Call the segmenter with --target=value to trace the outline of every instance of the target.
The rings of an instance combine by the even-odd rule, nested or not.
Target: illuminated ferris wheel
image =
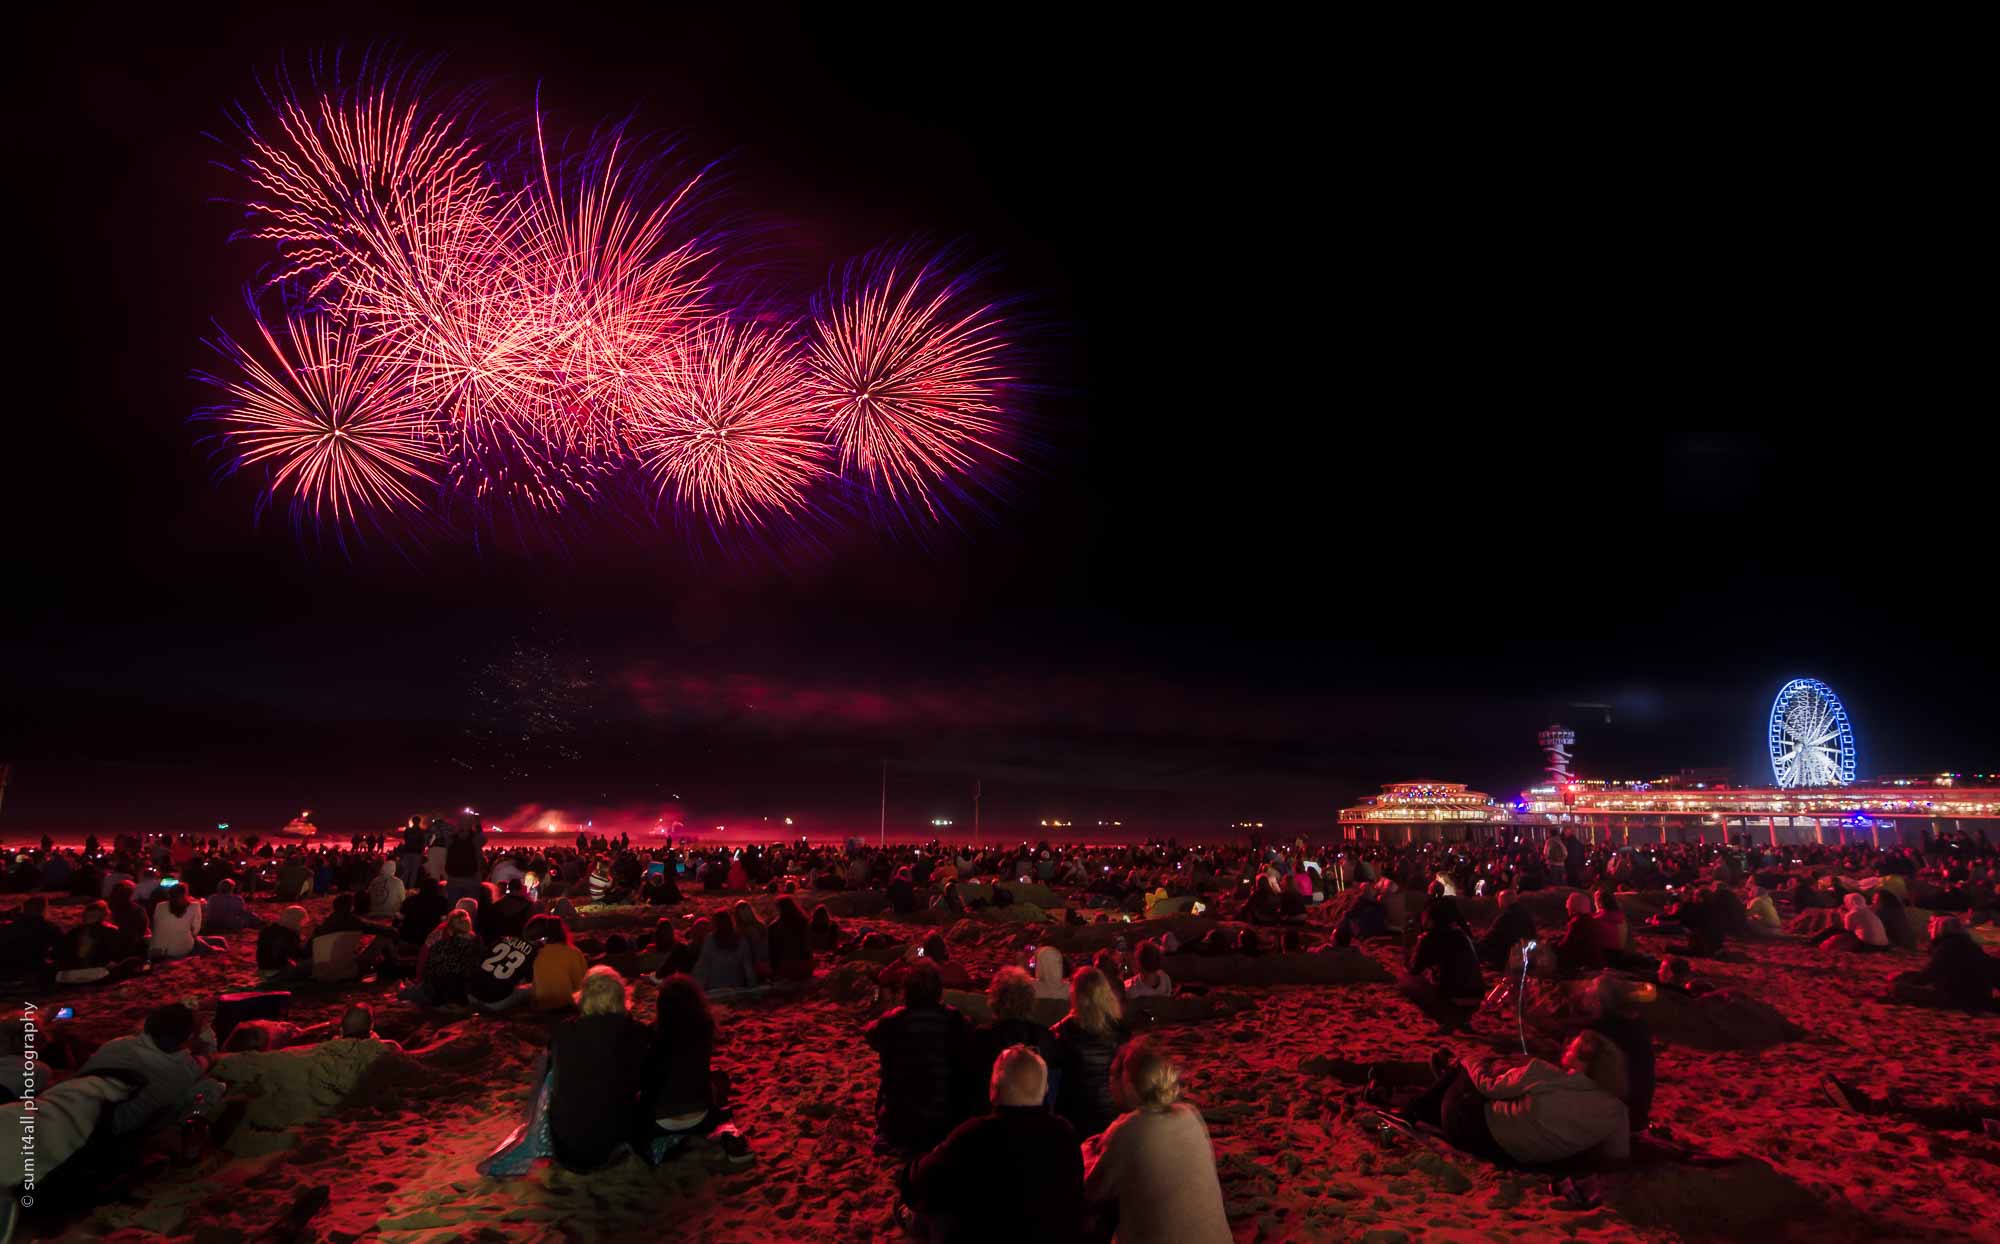
[[[1815,679],[1793,679],[1780,690],[1771,710],[1768,733],[1770,754],[1776,785],[1781,788],[1844,786],[1854,782],[1856,749],[1848,714],[1829,685]]]

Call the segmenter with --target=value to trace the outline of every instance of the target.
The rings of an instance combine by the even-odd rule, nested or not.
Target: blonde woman
[[[1129,1046],[1120,1062],[1121,1095],[1133,1108],[1110,1125],[1091,1156],[1085,1179],[1085,1199],[1091,1205],[1117,1205],[1117,1244],[1227,1244],[1231,1237],[1209,1135],[1199,1111],[1182,1100],[1179,1070],[1164,1054],[1142,1040]]]
[[[621,1144],[632,1138],[639,1113],[643,1066],[650,1043],[648,1030],[629,1015],[627,982],[613,967],[596,966],[586,973],[576,999],[580,1015],[559,1025],[551,1038],[550,1057],[554,1083],[550,1096],[549,1115],[553,1156],[573,1170],[590,1170],[605,1164]]]
[[[1056,1099],[1057,1111],[1072,1124],[1081,1139],[1102,1132],[1119,1113],[1110,1077],[1113,1063],[1127,1036],[1121,1003],[1104,972],[1092,966],[1079,969],[1071,979],[1071,1011],[1051,1031],[1060,1077]]]

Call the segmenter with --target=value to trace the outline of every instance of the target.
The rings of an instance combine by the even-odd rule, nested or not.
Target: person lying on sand
[[[2000,960],[1982,950],[1956,917],[1933,916],[1928,927],[1930,942],[1929,960],[1923,969],[1899,974],[1891,981],[1891,999],[1908,1005],[1958,1009],[1977,1014],[1994,1009],[1994,992],[2000,989]]]
[[[113,1040],[94,1053],[79,1070],[79,1075],[114,1073],[142,1078],[143,1089],[113,1107],[112,1128],[117,1136],[137,1136],[185,1122],[212,1119],[220,1110],[224,1090],[221,1083],[208,1077],[216,1047],[212,1028],[201,1027],[191,999],[158,1007],[148,1013],[140,1033]]]
[[[946,1244],[975,1241],[1028,1240],[1070,1244],[1078,1239],[1083,1220],[1084,1166],[1075,1132],[1066,1121],[1043,1108],[1050,1074],[1041,1055],[1028,1045],[1014,1044],[1003,1050],[990,1066],[988,1092],[992,1111],[960,1124],[942,1143],[906,1168],[902,1182],[905,1201],[919,1218],[916,1225],[924,1238]]]
[[[1991,1100],[1953,1105],[1906,1104],[1893,1090],[1878,1098],[1870,1097],[1848,1082],[1830,1073],[1820,1077],[1821,1094],[1838,1109],[1871,1117],[1899,1119],[1942,1131],[1978,1133],[2000,1138],[2000,1105]]]
[[[1630,1155],[1630,1114],[1624,1095],[1629,1091],[1624,1056],[1615,1042],[1601,1033],[1585,1030],[1568,1045],[1559,1068],[1539,1059],[1503,1056],[1447,1065],[1434,1083],[1402,1112],[1406,1118],[1438,1128],[1452,1145],[1469,1153],[1526,1166],[1545,1165],[1587,1155],[1606,1166],[1622,1165]]]
[[[285,1021],[262,1019],[245,1020],[231,1031],[224,1048],[226,1053],[273,1052],[335,1039],[362,1040],[372,1039],[392,1049],[401,1049],[400,1044],[374,1035],[372,1008],[358,1003],[347,1007],[338,1020],[303,1027]]]

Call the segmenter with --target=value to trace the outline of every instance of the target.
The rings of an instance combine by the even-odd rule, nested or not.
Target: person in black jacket
[[[636,1121],[642,1116],[641,1086],[652,1034],[629,1015],[626,983],[615,969],[600,965],[586,973],[580,996],[580,1015],[559,1025],[552,1034],[549,1057],[555,1081],[549,1097],[548,1119],[553,1157],[572,1170],[588,1171],[605,1165],[620,1146],[633,1138]]]
[[[711,1068],[717,1028],[700,985],[684,973],[667,977],[660,986],[652,1045],[645,1060],[641,1087],[642,1129],[650,1138],[650,1159],[656,1163],[691,1139],[716,1133],[727,1105],[727,1080]],[[718,1134],[718,1148],[733,1165],[752,1160],[748,1145],[731,1127]]]
[[[958,1120],[954,1090],[971,1035],[971,1024],[959,1010],[943,1003],[943,983],[934,965],[918,959],[903,978],[905,1004],[875,1020],[865,1031],[865,1038],[880,1057],[881,1081],[876,1104],[877,1145],[885,1149],[919,1152],[937,1144]]]
[[[420,948],[451,908],[451,903],[444,897],[440,883],[427,873],[422,873],[401,907],[398,920],[398,942],[403,948]]]
[[[1127,1037],[1122,1008],[1104,973],[1094,967],[1080,968],[1071,979],[1071,1011],[1050,1030],[1056,1046],[1058,1079],[1056,1110],[1074,1126],[1079,1136],[1086,1139],[1102,1132],[1121,1114],[1111,1082],[1111,1068]]]
[[[1422,914],[1423,931],[1407,960],[1407,973],[1400,982],[1400,989],[1418,1008],[1446,1029],[1456,1029],[1468,1023],[1482,1003],[1485,989],[1477,953],[1462,912],[1453,898],[1442,896],[1431,899]]]
[[[1476,945],[1480,960],[1486,967],[1505,971],[1512,947],[1517,943],[1537,939],[1537,930],[1533,918],[1516,900],[1514,890],[1502,890],[1497,893],[1498,913],[1494,922]]]
[[[908,915],[916,910],[917,903],[914,882],[909,868],[905,866],[898,868],[887,890],[891,907],[897,914]]]
[[[1042,1058],[1031,1048],[1019,1044],[1005,1049],[989,1072],[992,1112],[959,1125],[941,1144],[910,1166],[904,1181],[906,1200],[926,1219],[927,1238],[952,1244],[1016,1244],[1021,1241],[1073,1244],[1078,1238],[1084,1212],[1082,1159],[1076,1133],[1065,1120],[1042,1109],[1049,1074]]]
[[[0,980],[33,985],[38,992],[48,992],[55,984],[55,954],[62,940],[61,931],[45,917],[46,901],[40,896],[33,896],[0,920]]]

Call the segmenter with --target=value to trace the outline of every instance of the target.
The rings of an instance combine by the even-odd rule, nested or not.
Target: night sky
[[[990,827],[1112,817],[1185,830],[1247,817],[1308,831],[1381,782],[1430,776],[1510,795],[1536,773],[1535,730],[1558,718],[1577,728],[1582,771],[1629,778],[1706,765],[1764,781],[1763,716],[1785,678],[1825,678],[1854,716],[1865,774],[1999,765],[1994,419],[1964,240],[1972,236],[1948,82],[1887,98],[1760,70],[1654,81],[1614,58],[1594,67],[1363,31],[1343,37],[989,10],[970,16],[711,10],[433,8],[421,19],[365,5],[70,21],[24,38],[14,263],[16,401],[6,414],[0,758],[15,764],[0,828],[275,826],[303,805],[344,831],[420,806],[649,808],[678,795],[695,819],[798,813],[826,829],[873,824],[878,762],[890,760],[892,821],[968,816],[976,778]],[[217,481],[191,426],[210,318],[232,314],[262,254],[227,238],[238,220],[213,134],[281,55],[390,40],[517,110],[535,95],[577,125],[626,114],[724,168],[729,194],[768,214],[772,271],[814,278],[847,256],[913,233],[965,243],[1032,315],[1039,451],[989,519],[918,542],[863,533],[802,564],[692,554],[669,538],[602,536],[553,551],[328,546],[254,514],[250,481]]]

